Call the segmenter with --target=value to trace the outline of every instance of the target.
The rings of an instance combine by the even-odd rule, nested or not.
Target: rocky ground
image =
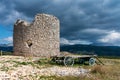
[[[87,75],[89,72],[89,70],[77,67],[70,67],[60,66],[54,65],[38,64],[40,63],[36,61],[38,61],[38,58],[27,58],[15,56],[0,56],[0,80],[40,80],[40,76],[74,76]]]

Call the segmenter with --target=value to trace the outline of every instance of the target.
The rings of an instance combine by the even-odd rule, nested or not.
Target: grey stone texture
[[[47,57],[56,56],[60,54],[59,47],[60,47],[59,44],[59,28],[60,24],[59,26],[59,21],[55,16],[46,14],[38,14],[35,16],[35,20],[31,23],[29,23],[25,21],[21,20],[17,20],[15,24],[14,25],[13,41],[14,49],[14,55],[26,56],[43,57]]]

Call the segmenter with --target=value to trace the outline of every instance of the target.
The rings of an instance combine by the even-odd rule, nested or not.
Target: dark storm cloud
[[[9,23],[9,24],[13,23],[17,18],[27,19],[25,20],[31,21],[37,13],[44,13],[51,14],[56,16],[60,19],[61,29],[61,37],[62,39],[71,40],[67,42],[71,42],[73,40],[80,40],[82,41],[80,42],[86,41],[94,43],[104,43],[109,40],[105,39],[108,38],[111,40],[109,37],[114,35],[111,34],[115,33],[115,37],[116,35],[118,36],[120,29],[120,7],[120,0],[74,0],[38,0],[11,0],[13,1],[7,0],[2,0],[0,4],[0,13],[2,21],[4,19],[5,19],[3,23],[1,21],[1,24],[5,24],[5,22]],[[112,42],[114,44],[115,42],[113,41],[109,41]],[[117,37],[116,39],[118,39]],[[110,42],[109,44],[111,44]],[[3,9],[5,10],[2,10]],[[104,41],[105,40],[107,41]]]

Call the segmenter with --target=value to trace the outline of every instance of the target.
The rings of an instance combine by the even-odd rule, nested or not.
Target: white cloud
[[[96,33],[94,34],[99,33],[108,33],[108,30],[106,30],[95,28],[88,28],[83,30],[80,32],[89,33]]]
[[[103,0],[103,5],[106,5],[110,3],[110,0]]]
[[[2,13],[5,9],[5,5],[4,5],[0,3],[0,13]]]
[[[61,38],[60,41],[61,46],[62,45],[66,44],[69,45],[82,44],[92,44],[92,42],[84,40],[68,40],[64,38]]]
[[[70,42],[74,44],[91,44],[93,43],[85,40],[71,40]]]
[[[3,41],[8,41],[6,42],[12,43],[13,41],[13,37],[9,36],[11,37],[4,38]]]
[[[69,40],[68,40],[64,38],[60,38],[60,44],[70,44]]]
[[[2,22],[5,24],[9,24],[13,23],[11,24],[15,23],[16,20],[21,18],[27,20],[31,20],[31,18],[26,17],[26,16],[19,12],[14,10],[13,9],[10,13],[10,14],[7,15],[5,20]]]
[[[10,24],[15,22],[15,20],[21,16],[22,16],[19,12],[12,10],[14,11],[9,12],[11,13],[7,15],[5,20],[2,22],[5,24]]]
[[[60,4],[60,3],[63,3],[63,0],[53,0],[54,3],[59,3]],[[64,3],[66,3],[70,1],[64,0]],[[71,0],[70,0],[71,1]]]
[[[97,40],[100,42],[105,43],[106,43],[115,44],[113,45],[119,46],[120,44],[120,32],[112,31],[111,30],[108,34]]]

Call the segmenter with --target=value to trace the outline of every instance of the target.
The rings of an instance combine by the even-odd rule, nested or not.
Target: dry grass
[[[101,58],[101,59],[105,65],[100,65],[90,66],[86,65],[88,66],[81,66],[84,68],[91,69],[90,73],[87,74],[89,75],[81,75],[77,77],[71,76],[64,76],[60,77],[54,76],[49,77],[45,76],[41,77],[44,78],[46,80],[46,79],[50,80],[48,79],[53,80],[120,80],[120,59],[109,59]]]
[[[83,75],[76,77],[71,78],[71,77],[61,77],[60,80],[62,78],[62,80],[120,80],[120,59],[108,59],[102,58],[99,60],[102,60],[105,65],[101,65],[89,66],[81,66],[84,68],[91,69],[90,73],[89,74],[84,76],[85,75]],[[57,80],[56,78],[55,80]]]
[[[76,77],[74,76],[60,76],[62,77],[54,76],[41,76],[36,74],[35,76],[27,76],[32,79],[29,80],[120,80],[120,59],[112,59],[100,58],[105,65],[95,65],[95,66],[81,65],[83,66],[79,65],[73,67],[79,67],[86,68],[92,70],[87,74],[89,75],[81,75]],[[1,56],[0,61],[1,59],[0,63],[1,65],[0,70],[6,72],[13,71],[11,70],[15,71],[13,70],[21,67],[19,66],[26,66],[37,67],[37,69],[40,69],[44,67],[45,68],[51,66],[51,67],[55,65],[49,64],[48,60],[44,59],[41,60],[41,59],[36,60],[38,61],[34,60],[36,61],[32,61],[32,59],[22,58],[24,57],[8,56]],[[57,66],[56,64],[55,66]]]
[[[103,59],[103,63],[104,61],[105,65],[100,65],[94,66],[91,70],[91,74],[99,80],[120,80],[120,60],[118,59]]]
[[[96,73],[103,74],[107,73],[108,69],[106,66],[97,65],[95,66],[91,69],[91,73],[95,73],[96,75]]]

